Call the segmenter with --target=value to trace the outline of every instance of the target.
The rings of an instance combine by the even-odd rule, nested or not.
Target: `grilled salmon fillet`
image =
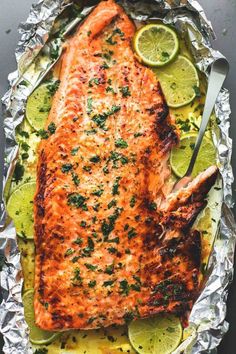
[[[37,187],[34,206],[36,255],[35,298],[35,316],[37,325],[46,330],[87,329],[123,323],[134,318],[150,316],[160,312],[182,313],[190,309],[199,289],[199,271],[201,255],[201,240],[199,232],[190,228],[200,210],[206,205],[206,194],[214,183],[217,175],[217,169],[213,167],[206,171],[186,187],[173,194],[167,195],[166,182],[170,176],[169,155],[172,146],[178,144],[178,134],[171,118],[159,83],[152,71],[137,61],[131,47],[131,41],[136,28],[122,8],[112,0],[100,2],[71,39],[67,41],[62,63],[59,89],[54,98],[52,108],[45,128],[49,133],[49,137],[40,143],[37,173]]]

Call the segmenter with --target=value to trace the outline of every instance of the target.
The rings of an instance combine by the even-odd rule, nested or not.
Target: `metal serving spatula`
[[[185,174],[174,186],[173,191],[176,191],[182,187],[184,187],[191,181],[191,177],[193,170],[205,132],[217,98],[225,80],[229,70],[229,63],[226,58],[222,57],[222,58],[217,59],[212,63],[211,70],[208,82],[208,86],[205,104],[201,123],[198,135],[193,152],[188,168]]]

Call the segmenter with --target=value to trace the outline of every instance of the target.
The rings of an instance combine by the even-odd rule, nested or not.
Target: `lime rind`
[[[160,83],[169,107],[174,108],[178,108],[186,105],[192,102],[196,98],[196,93],[199,89],[199,78],[197,70],[192,62],[185,56],[179,55],[176,59],[164,68],[159,68],[154,70]]]
[[[49,344],[56,340],[60,335],[60,333],[58,332],[51,332],[45,331],[36,326],[35,322],[34,309],[34,289],[29,289],[24,293],[23,297],[23,301],[25,318],[30,330],[29,338],[32,344],[39,345],[44,345]]]
[[[7,205],[7,210],[9,215],[14,222],[17,234],[21,237],[25,237],[32,240],[34,234],[33,223],[33,200],[36,187],[36,183],[34,182],[30,182],[22,184],[17,188],[13,191],[8,200]]]
[[[159,24],[150,24],[141,28],[136,34],[133,41],[135,50],[138,56],[142,62],[150,66],[159,67],[166,65],[172,61],[176,56],[179,50],[179,41],[177,35],[174,30],[169,27],[165,25]]]

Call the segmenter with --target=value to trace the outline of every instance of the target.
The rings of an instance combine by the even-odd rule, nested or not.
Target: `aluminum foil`
[[[229,94],[227,90],[223,89],[218,98],[216,106],[216,113],[219,123],[220,135],[216,134],[214,138],[218,151],[218,157],[223,184],[223,201],[219,232],[215,241],[209,263],[209,274],[204,289],[192,309],[189,320],[192,329],[191,334],[174,353],[216,353],[216,349],[228,328],[228,324],[225,320],[226,311],[227,287],[233,276],[233,265],[236,231],[236,226],[230,209],[233,205],[231,187],[233,180],[232,168],[230,164],[232,149],[232,143],[229,137],[230,115]],[[17,71],[9,75],[10,89],[3,98],[5,120],[4,124],[6,139],[4,172],[2,176],[4,191],[12,174],[17,157],[18,148],[15,139],[15,128],[24,120],[25,103],[31,89],[23,85],[19,77],[23,74],[34,85],[39,75],[45,71],[50,61],[41,66],[40,70],[32,76],[27,71],[35,58],[44,46],[49,37],[49,33],[57,16],[68,6],[72,6],[72,0],[41,0],[33,6],[26,22],[20,25],[21,39],[16,50]],[[0,258],[2,267],[1,278],[1,285],[3,300],[0,306],[0,329],[4,337],[4,352],[8,354],[32,353],[28,338],[28,329],[24,316],[21,294],[23,282],[20,261],[20,254],[17,246],[16,233],[13,223],[7,219],[4,199],[2,195],[1,207]],[[181,37],[187,39],[188,44],[199,70],[207,75],[207,69],[210,63],[222,54],[212,49],[209,38],[215,36],[211,26],[198,2],[194,0],[139,0],[118,0],[132,18],[139,21],[159,19],[176,27]],[[92,7],[86,7],[82,10],[84,15],[88,14]]]

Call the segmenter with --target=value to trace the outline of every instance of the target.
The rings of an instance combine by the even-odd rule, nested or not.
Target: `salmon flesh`
[[[46,126],[49,137],[41,141],[38,152],[37,183],[34,206],[36,254],[35,296],[35,316],[37,325],[46,330],[89,329],[124,323],[128,320],[147,317],[163,312],[180,314],[191,309],[199,290],[201,250],[201,239],[198,231],[190,229],[198,213],[206,206],[206,195],[216,180],[217,168],[213,167],[204,172],[186,187],[171,195],[167,183],[170,176],[169,156],[171,148],[178,143],[178,132],[171,117],[159,83],[152,70],[140,64],[134,54],[131,43],[136,30],[134,24],[119,5],[112,0],[107,0],[99,3],[72,37],[65,43],[66,49],[63,55],[59,89],[55,95]]]

